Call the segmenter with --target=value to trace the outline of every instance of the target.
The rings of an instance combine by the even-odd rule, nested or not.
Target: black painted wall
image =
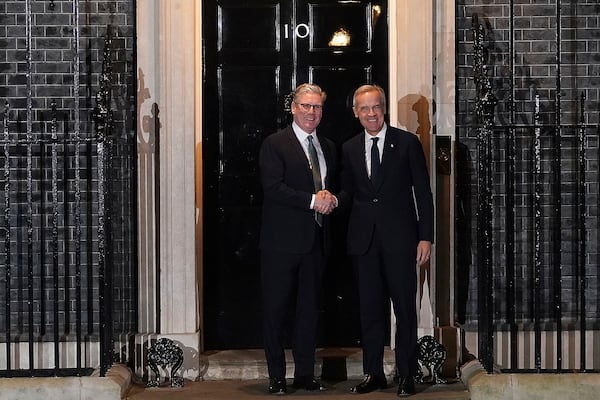
[[[107,205],[107,241],[106,278],[114,289],[105,297],[109,308],[108,325],[118,333],[135,331],[137,272],[135,218],[136,162],[135,117],[136,113],[135,42],[135,0],[95,1],[79,0],[79,97],[75,99],[74,34],[74,1],[3,0],[0,4],[0,117],[9,108],[7,126],[0,118],[0,170],[9,162],[10,168],[9,180],[0,175],[0,226],[0,301],[0,339],[5,340],[8,327],[12,340],[23,340],[32,332],[35,340],[55,340],[54,324],[58,323],[61,340],[75,337],[78,322],[82,324],[83,335],[97,336],[99,329],[99,299],[102,295],[99,278],[103,272],[99,270],[98,205],[98,156],[93,119],[107,33],[111,31],[112,43],[111,108],[114,121],[112,137]],[[59,266],[56,272],[53,266],[53,236],[51,110],[53,101],[56,105],[58,151],[59,239]],[[75,149],[73,140],[75,131],[75,101],[79,103],[80,166],[81,228],[79,272],[77,266],[75,207]],[[28,244],[27,153],[27,135],[40,142],[31,146],[33,245]],[[31,68],[27,62],[26,3],[31,5]],[[10,259],[6,254],[5,233],[11,227]],[[28,96],[32,102],[32,129],[28,130]],[[9,323],[3,310],[8,302],[11,308]],[[7,198],[12,209],[7,219],[4,207]],[[58,277],[58,302],[54,289],[56,273]],[[31,96],[28,95],[28,73],[31,78]],[[77,297],[81,299],[81,312],[77,311]],[[3,155],[6,144],[11,160]],[[6,181],[10,182],[10,192],[5,191]],[[9,133],[9,141],[4,134],[5,128]]]
[[[541,176],[543,187],[540,193],[541,209],[541,316],[543,322],[552,321],[558,308],[565,324],[575,322],[584,307],[587,322],[597,323],[600,310],[599,237],[599,165],[600,65],[600,3],[596,0],[560,0],[560,68],[557,67],[557,0],[514,0],[512,10],[510,0],[457,0],[456,14],[457,122],[457,151],[456,266],[458,274],[457,290],[457,319],[468,329],[477,324],[477,259],[477,122],[475,112],[475,87],[473,79],[473,43],[472,20],[475,15],[485,28],[488,72],[494,94],[498,99],[494,121],[497,127],[492,137],[493,179],[493,262],[494,318],[499,325],[506,322],[508,307],[514,303],[516,322],[527,326],[532,320],[534,311],[534,237],[533,132],[531,128],[516,129],[514,228],[514,296],[509,298],[507,268],[507,233],[506,130],[502,128],[511,124],[532,125],[536,93],[540,98],[541,123],[551,125],[541,129]],[[583,174],[585,206],[585,255],[583,272],[578,270],[577,201],[578,172],[577,129],[566,125],[578,123],[582,109],[579,100],[585,95],[584,122],[589,125],[585,131],[585,170]],[[514,14],[514,66],[511,71],[510,52],[510,13]],[[553,138],[556,130],[550,126],[558,123],[565,125],[560,131],[560,152]],[[560,72],[560,112],[557,113],[557,73]],[[580,303],[582,280],[585,287],[585,304]],[[557,206],[560,212],[560,220],[555,219]],[[556,265],[560,266],[560,276],[555,275]],[[559,169],[555,169],[557,157],[561,160]],[[560,295],[559,307],[553,302]],[[514,103],[514,114],[509,113]]]

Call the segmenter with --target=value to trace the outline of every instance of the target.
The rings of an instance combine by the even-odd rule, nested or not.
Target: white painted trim
[[[387,105],[390,124],[391,126],[398,127],[398,113],[396,105],[398,100],[397,92],[396,89],[398,85],[397,76],[398,72],[397,67],[398,62],[397,57],[397,10],[396,1],[390,0],[388,3],[389,26],[388,27],[388,51],[389,75],[388,82],[389,80],[388,100]]]
[[[34,366],[30,366],[29,361],[29,342],[13,342],[10,346],[11,363],[10,370],[26,370],[30,368],[37,369],[51,369],[55,367],[55,355],[54,342],[32,342],[32,349]],[[97,341],[87,341],[81,343],[81,364],[82,368],[91,368],[96,369],[100,368],[100,343]],[[77,359],[78,343],[69,341],[71,342],[59,342],[59,368],[63,369],[70,368],[77,368]],[[7,360],[6,345],[0,346],[0,370],[7,370]]]

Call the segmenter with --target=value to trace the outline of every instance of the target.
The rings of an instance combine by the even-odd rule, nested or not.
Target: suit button
[[[371,200],[373,201],[372,202],[376,203],[379,201],[377,200],[379,199],[375,198]]]

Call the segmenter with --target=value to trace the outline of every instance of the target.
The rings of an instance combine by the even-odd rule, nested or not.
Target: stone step
[[[246,349],[242,350],[233,350],[211,351],[202,353],[200,363],[201,377],[205,380],[216,380],[239,379],[244,380],[267,379],[268,375],[265,357],[263,349]],[[358,379],[363,378],[362,357],[362,350],[358,348],[325,348],[316,350],[315,376],[325,379],[335,380]],[[389,378],[394,376],[394,354],[390,348],[386,348],[384,354],[384,372]],[[291,351],[287,349],[286,354],[287,367],[286,372],[287,378],[292,378],[294,374],[294,366]]]

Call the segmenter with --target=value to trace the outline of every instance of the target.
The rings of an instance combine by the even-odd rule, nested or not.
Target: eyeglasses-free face
[[[323,104],[322,97],[320,94],[309,92],[301,94],[292,104],[291,111],[293,115],[294,121],[304,132],[309,133],[313,132],[317,127],[321,121]]]
[[[363,106],[358,109],[359,113],[364,114],[369,114],[370,112],[375,113],[379,113],[383,111],[383,107],[379,104],[377,104],[373,106]]]
[[[355,115],[359,120],[361,124],[370,135],[375,135],[383,128],[384,120],[384,112],[381,99],[377,91],[368,91],[358,95],[355,100],[355,105],[353,109]]]

